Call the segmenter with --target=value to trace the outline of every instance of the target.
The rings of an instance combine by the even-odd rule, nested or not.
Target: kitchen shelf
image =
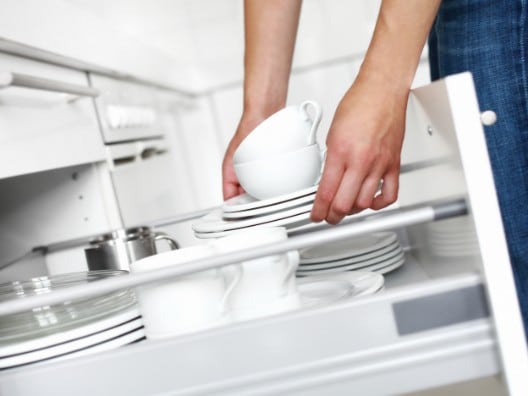
[[[414,90],[410,96],[402,158],[407,166],[433,160],[434,164],[400,175],[399,208],[371,215],[337,226],[307,230],[280,243],[242,250],[155,271],[116,278],[0,305],[0,316],[65,300],[92,296],[121,288],[132,287],[253,258],[354,237],[370,231],[397,230],[409,238],[405,266],[387,275],[386,290],[377,294],[348,300],[158,341],[149,340],[110,352],[65,361],[8,370],[0,375],[0,393],[9,395],[50,394],[60,395],[83,394],[113,395],[117,394],[226,395],[379,395],[403,393],[499,374],[511,395],[524,395],[527,388],[528,357],[503,228],[475,91],[470,73],[462,73]],[[479,252],[469,257],[435,257],[428,245],[422,228],[439,220],[466,215],[474,229]]]
[[[338,301],[324,306],[314,307],[162,341],[147,341],[114,351],[56,363],[43,364],[9,371],[0,381],[0,392],[7,394],[26,395],[38,391],[45,394],[88,394],[111,395],[119,394],[230,395],[236,394],[341,395],[350,394],[351,389],[360,394],[394,394],[496,374],[499,366],[492,326],[486,313],[485,300],[473,301],[464,290],[482,291],[482,278],[476,273],[467,273],[453,277],[430,279],[411,252],[406,254],[406,265],[387,276],[387,290],[375,295]],[[397,304],[423,300],[429,295],[451,295],[451,301],[468,314],[454,323],[406,334],[399,334]],[[424,310],[435,308],[438,301],[425,306]],[[148,372],[148,386],[142,377]],[[415,312],[425,316],[428,312]]]

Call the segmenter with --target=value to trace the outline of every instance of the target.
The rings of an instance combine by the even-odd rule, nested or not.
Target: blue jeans
[[[528,66],[527,62],[528,48],[528,0],[443,0],[429,38],[429,57],[432,80],[463,71],[471,71],[474,79],[481,111],[494,110],[498,118],[496,124],[484,128],[513,271],[526,334],[528,327]]]

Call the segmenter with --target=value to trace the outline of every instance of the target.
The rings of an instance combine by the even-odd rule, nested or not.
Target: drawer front
[[[92,97],[43,89],[13,86],[2,86],[0,92],[0,178],[8,177],[104,160],[105,152]],[[87,77],[85,73],[0,53],[0,72],[3,76],[20,75],[33,77],[37,80],[48,80],[52,85],[57,83],[71,87],[78,87],[82,90],[89,87]]]
[[[102,93],[95,101],[100,118],[104,141],[108,143],[146,138],[159,137],[164,135],[162,123],[160,119],[160,106],[157,89],[140,84],[97,75],[90,75],[91,85]]]

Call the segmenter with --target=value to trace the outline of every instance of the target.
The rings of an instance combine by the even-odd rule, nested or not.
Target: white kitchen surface
[[[143,78],[189,90],[201,92],[236,81],[240,81],[242,77],[243,35],[243,3],[239,0],[172,0],[115,0],[111,1],[97,0],[3,0],[0,5],[0,37],[16,41],[112,69],[124,71]],[[296,68],[351,56],[360,56],[365,51],[374,22],[379,1],[367,0],[358,1],[334,0],[330,2],[323,0],[304,0],[294,64]]]

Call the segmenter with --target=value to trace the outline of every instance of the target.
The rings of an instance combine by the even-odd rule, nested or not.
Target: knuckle
[[[333,198],[333,192],[329,189],[322,187],[320,187],[318,191],[318,201],[324,205],[328,206],[331,202]]]
[[[356,201],[355,206],[357,208],[361,210],[362,210],[366,209],[370,207],[372,203],[372,199],[370,198],[359,197]]]
[[[332,211],[338,215],[341,216],[345,216],[349,212],[351,208],[345,202],[341,201],[335,201],[332,207]]]

